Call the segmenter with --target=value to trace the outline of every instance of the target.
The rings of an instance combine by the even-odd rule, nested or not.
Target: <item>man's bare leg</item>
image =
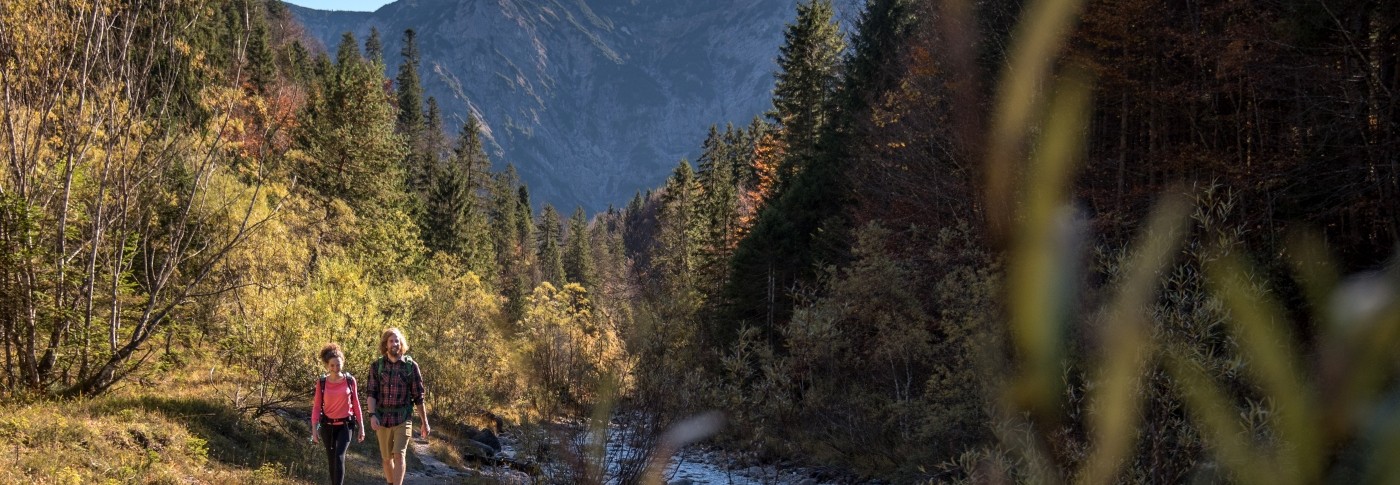
[[[390,481],[392,485],[401,485],[403,484],[406,472],[406,458],[405,454],[396,454],[390,461]]]

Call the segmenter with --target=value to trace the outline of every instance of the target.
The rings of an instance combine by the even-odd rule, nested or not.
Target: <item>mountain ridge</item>
[[[567,211],[578,205],[593,213],[626,201],[636,192],[659,186],[681,158],[695,158],[710,124],[745,124],[770,108],[776,53],[798,0],[683,2],[662,4],[643,0],[540,0],[478,0],[444,1],[400,0],[370,12],[322,11],[287,5],[308,34],[327,46],[337,45],[343,32],[351,31],[362,44],[372,27],[379,29],[385,55],[386,73],[392,80],[398,69],[404,29],[416,30],[424,95],[436,97],[452,135],[470,113],[482,123],[484,138],[496,169],[513,163],[537,203],[550,203]]]

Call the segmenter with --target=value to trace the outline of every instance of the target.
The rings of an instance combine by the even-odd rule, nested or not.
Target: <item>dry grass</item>
[[[325,483],[327,471],[323,448],[308,441],[309,427],[300,421],[269,415],[256,420],[239,416],[224,394],[226,385],[210,377],[209,366],[193,365],[169,372],[165,380],[145,385],[131,385],[94,399],[0,404],[0,483],[41,483],[66,484],[117,483],[185,484],[196,483],[285,484]],[[371,434],[364,442],[353,442],[347,457],[347,484],[383,484],[377,448]],[[422,466],[415,458],[410,458],[410,471]]]

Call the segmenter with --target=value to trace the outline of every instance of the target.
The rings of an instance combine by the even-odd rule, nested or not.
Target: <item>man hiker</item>
[[[379,445],[385,479],[391,485],[402,485],[406,470],[406,449],[413,430],[411,421],[415,405],[422,420],[420,436],[426,441],[430,432],[424,399],[425,389],[418,364],[405,354],[410,347],[399,328],[388,328],[382,333],[379,346],[382,357],[373,361],[366,382],[367,408]]]

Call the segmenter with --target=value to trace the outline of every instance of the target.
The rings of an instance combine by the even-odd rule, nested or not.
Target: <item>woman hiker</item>
[[[319,379],[315,388],[312,406],[312,442],[320,441],[325,445],[329,466],[330,484],[342,485],[344,481],[344,461],[352,433],[358,433],[358,441],[363,442],[365,438],[360,402],[354,377],[344,371],[344,353],[336,343],[328,343],[320,352],[319,356],[327,372]]]

